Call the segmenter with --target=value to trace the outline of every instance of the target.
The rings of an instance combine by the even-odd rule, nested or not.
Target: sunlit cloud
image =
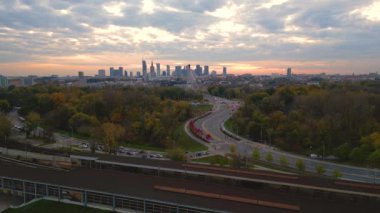
[[[122,2],[109,2],[103,5],[103,9],[108,13],[113,16],[117,16],[122,17],[124,16],[123,11],[123,9],[126,7],[126,3]]]
[[[155,4],[154,0],[143,0],[142,3],[142,7],[141,12],[147,14],[153,14],[155,11]]]
[[[244,5],[237,5],[231,2],[227,2],[229,3],[223,6],[224,7],[219,8],[214,11],[211,12],[207,11],[206,14],[219,18],[225,19],[229,19],[234,17],[238,14],[239,10],[239,9],[244,7]]]
[[[265,3],[264,3],[258,7],[257,8],[257,9],[264,8],[269,9],[273,7],[274,6],[282,5],[283,4],[289,1],[290,0],[271,0],[269,1]]]
[[[371,21],[380,21],[380,1],[376,1],[374,2],[368,6],[353,10],[350,14],[357,15],[358,15],[367,19]]]
[[[374,72],[380,65],[380,45],[379,41],[380,1],[358,1],[350,0],[328,1],[311,0],[306,3],[302,1],[278,0],[265,1],[237,0],[206,0],[188,1],[166,0],[85,0],[77,1],[55,0],[16,0],[12,1],[0,1],[0,74],[26,73],[38,72],[49,69],[61,72],[74,72],[79,69],[86,71],[96,71],[97,67],[124,65],[135,71],[139,71],[142,57],[150,58],[163,63],[226,64],[231,72],[270,73],[280,71],[290,65],[301,72],[333,71],[349,73],[356,72]]]

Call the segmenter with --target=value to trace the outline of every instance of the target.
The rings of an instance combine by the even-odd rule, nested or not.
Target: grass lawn
[[[177,137],[176,142],[175,140],[175,145],[185,151],[189,151],[193,152],[207,150],[208,148],[202,144],[199,143],[195,141],[187,135],[184,129],[184,125],[186,124],[181,124],[183,125],[178,126],[176,130],[175,129],[175,134]]]
[[[229,159],[224,157],[225,156],[217,155],[213,155],[215,156],[211,156],[197,159],[193,160],[195,162],[208,163],[212,165],[227,165],[231,162],[230,161]]]
[[[41,213],[45,212],[64,213],[68,213],[66,212],[75,213],[111,213],[112,211],[101,210],[77,205],[67,204],[54,201],[45,200],[42,200],[35,202],[23,207],[15,209],[8,209],[2,212],[5,213]]]
[[[84,136],[75,132],[73,132],[73,136],[71,132],[72,131],[68,131],[58,130],[60,131],[56,131],[59,133],[68,137],[74,136],[72,137],[74,138],[84,140],[88,140],[89,138],[90,137]]]
[[[233,121],[230,119],[229,119],[224,123],[226,124],[224,124],[226,129],[232,132],[234,132],[233,129]]]
[[[193,106],[192,107],[194,114],[195,115],[197,116],[209,111],[211,111],[213,106],[208,104],[203,104],[199,105]]]

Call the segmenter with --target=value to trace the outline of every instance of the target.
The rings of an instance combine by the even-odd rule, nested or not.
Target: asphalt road
[[[265,160],[267,153],[271,151],[273,158],[273,163],[280,164],[279,160],[282,155],[287,159],[291,167],[296,168],[295,163],[298,159],[302,159],[305,163],[306,171],[311,172],[315,172],[316,165],[323,165],[326,169],[326,175],[332,176],[334,170],[341,172],[343,176],[342,178],[345,179],[363,182],[380,184],[380,170],[351,166],[313,159],[303,156],[285,152],[264,144],[248,140],[244,138],[237,140],[223,133],[222,128],[224,128],[223,123],[232,116],[233,112],[229,106],[238,104],[237,103],[229,100],[207,96],[209,100],[214,106],[213,113],[206,117],[198,120],[195,124],[197,127],[202,129],[206,132],[211,134],[212,138],[211,142],[211,147],[215,147],[215,149],[209,149],[214,154],[221,154],[230,153],[230,144],[235,144],[238,152],[242,156],[246,156],[250,157],[254,148],[257,147],[260,151],[260,156],[262,160]],[[238,137],[237,135],[230,133]]]

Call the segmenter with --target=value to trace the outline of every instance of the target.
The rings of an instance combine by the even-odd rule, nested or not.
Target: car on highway
[[[82,149],[88,149],[89,148],[89,144],[85,143],[82,143],[81,146]]]
[[[96,150],[99,151],[104,151],[104,145],[99,145],[99,143],[96,147]]]

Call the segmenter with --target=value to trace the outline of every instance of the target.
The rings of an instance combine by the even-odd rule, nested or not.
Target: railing
[[[110,193],[91,190],[80,188],[58,185],[39,182],[8,177],[0,177],[0,189],[3,191],[8,191],[13,194],[22,195],[25,203],[34,199],[45,198],[55,198],[59,201],[68,201],[74,204],[86,206],[91,205],[91,206],[98,205],[104,208],[114,210],[114,211],[131,210],[139,212],[159,213],[163,212],[174,213],[219,213],[220,211],[173,203],[156,200],[140,198],[136,197]]]

